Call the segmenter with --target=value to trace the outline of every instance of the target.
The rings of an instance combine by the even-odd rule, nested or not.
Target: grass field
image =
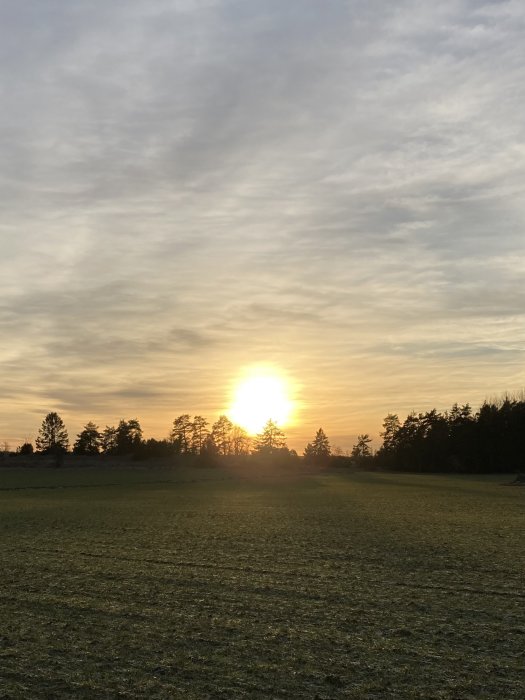
[[[1,603],[0,610],[0,698],[326,698],[525,698],[525,624],[524,555],[525,489],[500,485],[506,478],[358,474],[311,476],[300,478],[240,478],[218,471],[184,472],[142,469],[0,470]]]

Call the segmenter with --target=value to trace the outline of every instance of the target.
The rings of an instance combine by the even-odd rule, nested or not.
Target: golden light
[[[230,419],[251,434],[259,433],[270,419],[282,428],[290,420],[293,407],[287,382],[276,372],[272,370],[252,369],[239,382],[234,390],[233,401],[228,414]]]

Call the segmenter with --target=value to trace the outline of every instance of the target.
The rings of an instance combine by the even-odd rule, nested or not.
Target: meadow
[[[176,470],[139,467],[129,468],[0,469],[1,604],[0,609],[0,698],[220,698],[309,698],[313,699],[437,698],[523,698],[525,678],[524,540],[525,488],[504,486],[512,477],[409,475],[392,474],[242,475],[216,470]]]

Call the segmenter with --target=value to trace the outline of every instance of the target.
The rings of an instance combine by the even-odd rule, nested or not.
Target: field
[[[362,474],[244,478],[216,470],[186,472],[155,469],[64,469],[0,470],[1,603],[0,610],[0,698],[224,698],[427,698],[523,698],[525,678],[524,542],[525,488],[501,485],[510,478]]]

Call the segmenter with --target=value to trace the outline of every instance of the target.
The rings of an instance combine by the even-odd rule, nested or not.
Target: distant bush
[[[21,455],[31,455],[34,453],[34,449],[32,444],[28,442],[24,442],[17,450],[17,453]]]

